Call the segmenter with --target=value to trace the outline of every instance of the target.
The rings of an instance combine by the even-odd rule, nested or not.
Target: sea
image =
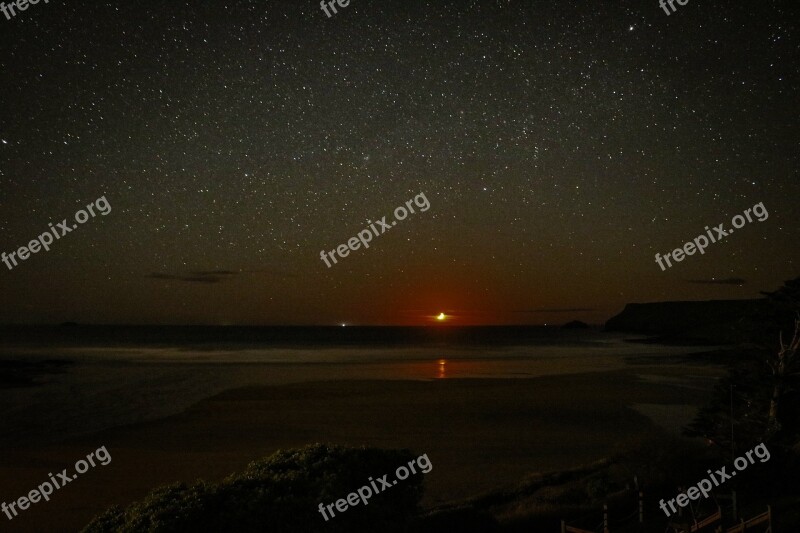
[[[162,418],[179,413],[201,400],[232,388],[337,380],[523,379],[553,375],[618,370],[645,363],[677,365],[689,354],[709,351],[709,346],[666,346],[619,333],[606,333],[597,328],[579,329],[540,326],[466,327],[358,327],[102,326],[63,325],[54,327],[36,326],[0,327],[0,448],[24,446],[28,443],[52,443],[110,428]]]

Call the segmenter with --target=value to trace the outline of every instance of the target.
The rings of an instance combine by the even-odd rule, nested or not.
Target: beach
[[[109,465],[92,469],[56,493],[50,502],[39,502],[5,525],[12,531],[77,531],[107,506],[137,501],[157,486],[177,481],[218,480],[275,451],[317,442],[409,449],[429,456],[434,468],[426,477],[426,508],[514,485],[529,474],[569,468],[604,458],[633,438],[654,432],[675,433],[709,397],[710,386],[721,373],[720,366],[681,361],[698,348],[624,346],[597,349],[593,355],[516,357],[525,350],[514,348],[505,352],[506,357],[488,360],[473,350],[458,357],[446,350],[437,352],[451,357],[431,357],[424,349],[408,362],[385,356],[382,362],[354,361],[325,364],[312,361],[302,365],[256,362],[221,363],[206,352],[206,361],[121,361],[103,357],[94,364],[117,366],[122,376],[141,371],[143,382],[150,375],[150,395],[148,420],[90,430],[92,423],[65,440],[30,438],[39,432],[33,423],[27,438],[4,446],[0,455],[0,497],[8,501],[25,494],[47,479],[49,473],[63,470],[102,445],[113,458]],[[173,391],[176,371],[184,380],[185,397],[202,396],[184,407],[171,396],[158,393],[160,386]],[[72,374],[92,375],[92,364],[84,360]],[[108,386],[95,400],[107,401],[119,386]],[[161,407],[162,417],[150,406],[160,401],[174,402]],[[92,405],[64,410],[84,414]],[[206,380],[198,393],[199,376]],[[124,415],[126,405],[115,408]]]

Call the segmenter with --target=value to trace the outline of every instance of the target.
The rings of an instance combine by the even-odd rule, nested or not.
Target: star
[[[252,324],[448,324],[420,311],[435,301],[458,301],[489,323],[542,322],[542,317],[506,312],[506,305],[525,310],[538,299],[582,302],[599,324],[631,298],[659,300],[739,297],[722,293],[726,285],[695,286],[663,273],[648,253],[673,250],[706,224],[723,222],[761,200],[770,212],[791,212],[798,185],[792,174],[775,172],[770,163],[800,140],[796,128],[772,128],[767,116],[787,116],[798,90],[790,81],[795,46],[782,9],[754,5],[706,18],[696,5],[668,19],[655,2],[646,12],[595,2],[567,11],[557,3],[487,2],[451,18],[452,0],[423,7],[395,1],[387,9],[308,15],[304,6],[254,8],[250,0],[225,3],[225,25],[215,24],[213,10],[187,21],[156,10],[143,28],[138,7],[129,3],[65,4],[63,21],[54,11],[28,10],[7,28],[30,21],[31,53],[3,55],[5,109],[0,138],[0,227],[9,247],[25,245],[31,231],[105,194],[115,210],[95,218],[68,245],[87,249],[38,254],[17,271],[0,265],[0,321],[55,320],[51,308],[63,309],[59,320],[216,323],[224,320]],[[739,231],[723,246],[680,263],[709,280],[726,256],[737,257],[739,269],[759,271],[758,291],[778,287],[788,273],[770,272],[765,246],[785,248],[787,269],[800,264],[796,242],[800,229],[777,223],[777,217]],[[34,311],[20,319],[18,311],[33,299],[11,288],[24,274],[32,288],[49,282],[47,273],[59,273],[57,282],[76,302],[38,294]],[[674,54],[658,46],[680,20],[700,29],[676,70]],[[586,42],[608,19],[624,25],[621,31],[636,32],[643,25],[642,36]],[[603,259],[603,276],[575,283],[577,258]],[[87,278],[122,304],[93,298],[89,307],[76,297]],[[629,271],[659,277],[657,285],[638,284],[632,295]],[[348,255],[327,267],[318,253],[342,249]],[[548,31],[531,33],[527,20],[552,20]],[[163,52],[152,58],[150,33],[163,36]],[[424,213],[412,198],[423,191],[432,202]],[[400,301],[414,312],[405,313],[383,303]],[[390,230],[369,227],[383,216]],[[192,275],[216,270],[246,274]],[[78,31],[85,20],[92,20],[92,32]],[[139,306],[143,294],[154,300],[152,306]],[[121,46],[95,48],[97,39]],[[49,56],[46,50],[80,51]]]

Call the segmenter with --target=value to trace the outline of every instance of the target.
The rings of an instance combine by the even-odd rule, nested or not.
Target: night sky
[[[800,274],[798,210],[798,46],[796,1],[729,2],[691,0],[668,17],[656,1],[485,1],[439,2],[355,0],[328,19],[317,1],[80,2],[52,0],[33,5],[10,20],[0,14],[0,251],[12,252],[103,195],[112,207],[108,216],[97,216],[11,270],[0,264],[0,323],[273,324],[429,324],[443,311],[451,324],[539,324],[581,319],[599,324],[630,302],[755,297]],[[724,240],[662,272],[653,255],[668,252],[761,201],[769,212],[768,221],[750,223]],[[319,252],[333,249],[421,192],[430,200],[430,210],[414,214],[328,269]]]

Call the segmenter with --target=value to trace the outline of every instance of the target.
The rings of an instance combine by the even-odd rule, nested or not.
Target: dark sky
[[[452,324],[558,323],[577,318],[599,323],[634,301],[752,297],[800,274],[798,214],[798,39],[796,1],[727,2],[691,0],[668,17],[655,0],[610,2],[562,1],[354,1],[329,19],[316,1],[81,2],[53,0],[33,5],[10,20],[0,14],[0,251],[14,251],[103,195],[113,211],[92,219],[10,270],[0,262],[0,322],[50,322],[188,324],[425,324],[444,311]],[[761,201],[770,214],[662,272],[653,259],[668,252]],[[430,204],[328,269],[319,252],[333,249],[421,192]]]

